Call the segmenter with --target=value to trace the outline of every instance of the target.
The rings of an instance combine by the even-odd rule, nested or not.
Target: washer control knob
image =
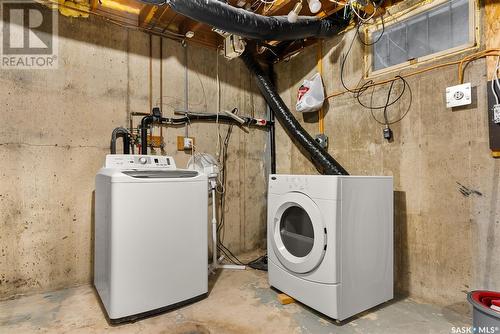
[[[143,164],[143,165],[147,163],[147,161],[148,161],[146,157],[140,157],[139,159],[139,163]]]

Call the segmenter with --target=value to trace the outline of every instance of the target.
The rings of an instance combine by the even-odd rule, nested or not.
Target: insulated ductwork
[[[327,152],[314,140],[295,118],[276,91],[270,80],[251,54],[247,51],[241,56],[250,72],[255,76],[259,89],[268,104],[274,112],[275,116],[284,128],[290,137],[301,147],[308,153],[310,159],[321,173],[328,175],[348,175],[347,171]]]
[[[206,24],[229,33],[235,34],[249,39],[264,40],[274,40],[279,41],[294,40],[312,37],[324,38],[333,36],[337,34],[347,26],[349,20],[333,17],[320,20],[314,17],[301,18],[295,23],[289,23],[286,16],[270,17],[256,14],[243,9],[234,7],[224,2],[216,0],[141,0],[144,2],[157,5],[162,5],[167,4],[176,12],[192,19]]]

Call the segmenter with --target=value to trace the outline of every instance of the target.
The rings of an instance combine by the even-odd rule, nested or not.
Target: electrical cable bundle
[[[346,61],[351,51],[355,41],[357,38],[364,46],[371,46],[380,41],[385,32],[385,25],[383,16],[381,16],[382,27],[382,31],[376,40],[372,42],[367,42],[361,38],[360,31],[363,24],[366,24],[366,20],[359,20],[358,24],[355,31],[354,36],[345,55],[342,56],[340,71],[340,78],[343,88],[348,92],[352,93],[354,97],[361,106],[369,110],[373,119],[378,123],[385,126],[383,131],[385,139],[389,140],[389,141],[393,139],[393,133],[389,126],[399,122],[407,116],[411,108],[413,96],[411,88],[406,80],[402,76],[398,75],[392,80],[389,81],[390,85],[387,95],[386,103],[384,105],[376,106],[373,105],[372,101],[368,104],[362,101],[362,96],[370,88],[375,86],[375,82],[372,80],[368,80],[360,86],[359,85],[355,88],[349,88],[344,79],[344,72]],[[398,101],[402,99],[406,91],[409,91],[410,100],[408,108],[404,114],[400,118],[391,121],[389,117],[389,107],[395,105]],[[399,94],[393,99],[391,99],[394,87],[396,81],[401,81],[403,86]],[[379,120],[375,115],[376,110],[383,110],[383,121]],[[374,4],[374,13],[376,13],[378,8]],[[383,2],[381,1],[379,5]]]
[[[494,96],[496,105],[499,105],[500,103],[500,97],[498,92],[497,94],[497,89],[500,93],[500,82],[498,75],[498,71],[500,70],[500,56],[498,56],[497,59],[495,68],[494,73],[494,78],[492,79],[491,88],[492,92]],[[496,90],[495,88],[496,85]]]
[[[219,235],[217,246],[218,249],[232,264],[248,266],[255,269],[262,270],[267,270],[267,255],[262,256],[254,260],[247,263],[242,262],[229,248],[225,246],[223,241],[224,237],[226,198],[227,172],[227,166],[228,148],[234,125],[229,125],[218,155],[220,160],[219,163],[221,170],[219,176],[219,186],[220,202],[219,206],[220,210],[220,216],[219,223],[217,227],[217,235]],[[236,114],[239,110],[234,108],[233,112]],[[265,262],[265,266],[261,265]]]

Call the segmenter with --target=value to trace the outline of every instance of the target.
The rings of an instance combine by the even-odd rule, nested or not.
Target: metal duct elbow
[[[273,40],[280,41],[293,40],[313,37],[324,38],[331,37],[337,34],[348,25],[350,19],[346,19],[339,17],[333,17],[320,20],[314,17],[299,18],[298,22],[292,23],[288,22],[287,17],[283,16],[272,17],[256,14],[243,9],[234,7],[224,2],[217,0],[142,0],[143,2],[158,5],[168,4],[173,10],[196,21],[212,26],[223,31],[241,36],[249,39],[262,40]]]
[[[266,101],[273,111],[276,117],[287,133],[298,146],[306,151],[310,159],[321,173],[327,175],[349,175],[347,171],[325,150],[313,139],[294,117],[279,95],[268,77],[263,71],[252,55],[247,51],[241,56],[250,72],[254,75],[259,89]]]

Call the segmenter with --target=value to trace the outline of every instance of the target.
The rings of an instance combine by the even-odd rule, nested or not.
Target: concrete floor
[[[47,293],[28,296],[0,302],[0,333],[29,333],[34,332],[49,333],[101,333],[105,332],[134,333],[201,334],[212,333],[222,334],[227,333],[342,333],[407,333],[450,333],[455,326],[469,326],[471,320],[448,310],[425,304],[421,304],[409,299],[405,299],[386,304],[340,325],[298,303],[283,306],[277,300],[275,291],[268,287],[266,272],[249,271],[223,271],[211,283],[211,293],[207,299],[184,308],[138,322],[119,326],[111,326],[106,322],[95,292],[91,286],[84,286]]]

